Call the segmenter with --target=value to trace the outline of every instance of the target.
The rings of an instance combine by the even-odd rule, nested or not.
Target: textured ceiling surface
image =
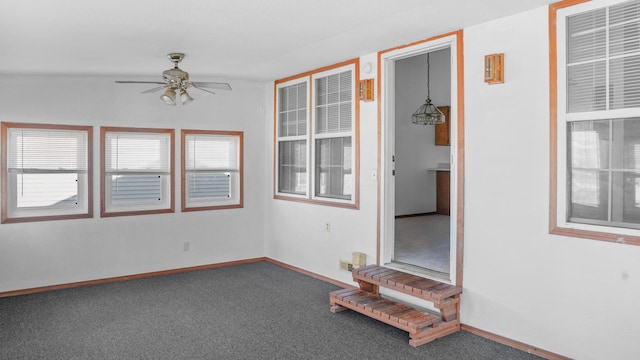
[[[172,66],[165,55],[170,52],[182,52],[187,55],[180,66],[192,75],[264,81],[276,79],[441,34],[552,3],[547,0],[316,0],[177,0],[0,0],[0,73],[9,74],[128,75],[155,75]]]

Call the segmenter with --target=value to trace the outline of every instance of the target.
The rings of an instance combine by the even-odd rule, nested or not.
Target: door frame
[[[402,46],[385,50],[378,53],[378,142],[378,213],[377,265],[389,264],[393,256],[394,221],[395,217],[393,165],[392,156],[394,152],[395,128],[395,61],[449,47],[451,54],[451,111],[450,115],[451,147],[451,221],[450,275],[449,283],[462,287],[464,224],[464,95],[463,31],[459,30]],[[418,274],[427,278],[426,274]]]

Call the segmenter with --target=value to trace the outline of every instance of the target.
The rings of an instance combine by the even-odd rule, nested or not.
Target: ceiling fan
[[[176,105],[176,92],[179,96],[183,106],[194,100],[187,92],[188,88],[192,87],[199,90],[215,94],[215,92],[207,89],[232,90],[231,86],[227,83],[217,82],[195,82],[189,80],[189,74],[178,67],[185,55],[182,53],[170,53],[166,56],[174,63],[174,68],[163,71],[163,78],[164,82],[146,81],[115,81],[116,83],[153,84],[159,84],[161,85],[142,92],[143,93],[152,93],[164,89],[166,89],[160,98],[168,105]]]

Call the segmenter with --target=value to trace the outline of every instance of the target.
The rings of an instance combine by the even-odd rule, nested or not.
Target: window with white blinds
[[[2,123],[3,158],[3,175],[7,180],[3,185],[2,193],[6,200],[2,209],[2,222],[46,220],[65,218],[90,217],[92,213],[90,184],[91,172],[89,158],[92,133],[91,127]]]
[[[242,158],[241,160],[243,136],[243,132],[190,130],[182,130],[183,161],[182,206],[183,211],[205,210],[223,208],[242,207]]]
[[[314,92],[315,146],[315,175],[314,180],[316,197],[322,197],[346,200],[351,200],[353,186],[352,181],[352,125],[355,112],[354,105],[353,75],[352,70],[348,70],[326,75],[320,74],[314,77]]]
[[[102,187],[103,193],[102,216],[128,215],[134,213],[165,212],[173,212],[173,130],[150,129],[102,128],[103,166]]]
[[[628,1],[620,4],[588,11],[567,17],[567,111],[571,113],[577,112],[598,111],[640,107],[640,28],[639,5],[638,1]]]
[[[277,137],[278,141],[277,154],[277,192],[284,194],[307,196],[308,192],[308,186],[307,175],[309,171],[307,164],[308,151],[307,146],[309,114],[309,85],[308,78],[303,78],[279,86],[277,92]]]
[[[557,180],[559,197],[558,206],[559,222],[570,227],[588,230],[616,232],[615,228],[640,229],[640,0],[628,1],[609,1],[609,6],[587,3],[567,8],[558,12],[558,122],[558,166],[561,170]]]
[[[358,203],[355,197],[356,180],[353,175],[357,157],[354,146],[356,117],[355,104],[355,84],[356,72],[355,61],[318,72],[312,72],[291,80],[276,83],[276,198],[299,199],[351,205]]]

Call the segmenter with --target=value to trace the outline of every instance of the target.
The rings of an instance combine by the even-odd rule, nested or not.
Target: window
[[[34,124],[2,123],[1,130],[2,138],[2,222],[4,223],[92,217],[91,156],[92,128],[83,126],[48,125]]]
[[[173,179],[174,159],[173,155],[174,143],[174,131],[170,129],[142,129],[102,127],[101,132],[102,154],[102,193],[101,216],[114,216],[174,212]]]
[[[356,170],[357,166],[357,150],[354,145],[358,125],[356,109],[357,105],[355,87],[357,72],[356,61],[350,61],[322,71],[313,72],[289,79],[276,82],[275,126],[276,130],[276,198],[290,200],[309,201],[331,205],[350,207],[358,207]]]
[[[188,211],[230,208],[242,208],[242,166],[243,132],[182,130],[182,211]]]
[[[608,1],[609,6],[590,2],[572,6],[551,8],[557,18],[555,31],[551,31],[552,45],[556,39],[557,75],[557,116],[552,127],[557,133],[557,152],[555,162],[557,195],[551,202],[557,206],[553,227],[557,225],[559,234],[568,229],[575,235],[613,241],[638,242],[640,223],[640,1]]]

